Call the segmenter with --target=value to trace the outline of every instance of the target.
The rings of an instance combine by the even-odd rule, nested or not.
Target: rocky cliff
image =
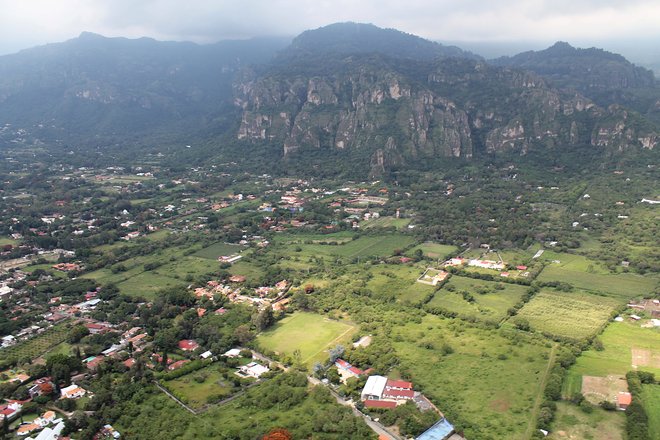
[[[481,61],[462,59],[445,59],[438,61],[402,61],[381,56],[331,58],[315,71],[307,65],[299,68],[290,64],[284,73],[281,66],[260,75],[246,71],[234,84],[235,104],[243,111],[237,137],[242,140],[280,144],[284,156],[289,157],[296,152],[312,149],[347,149],[369,154],[372,172],[409,160],[444,157],[470,158],[475,154],[511,152],[525,154],[537,148],[551,148],[589,146],[619,151],[631,148],[654,148],[657,136],[651,127],[639,123],[639,115],[617,108],[603,109],[584,96],[554,89],[540,76],[516,69],[496,67]]]

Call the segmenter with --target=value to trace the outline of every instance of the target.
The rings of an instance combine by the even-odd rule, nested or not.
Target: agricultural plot
[[[568,293],[546,290],[539,293],[519,311],[518,318],[526,319],[534,330],[553,335],[575,339],[581,339],[591,336],[604,326],[619,303],[613,299],[580,292],[572,292]]]
[[[355,326],[346,322],[335,321],[316,314],[299,312],[281,320],[272,328],[259,335],[257,341],[259,345],[274,352],[292,355],[295,350],[300,350],[302,362],[310,366],[315,362],[325,360],[327,356],[327,350],[339,344],[346,344],[357,330]]]
[[[546,249],[543,254],[539,257],[538,261],[543,261],[554,267],[558,267],[565,270],[598,274],[605,275],[610,273],[608,269],[602,264],[597,261],[592,260],[584,256],[575,254],[554,252]]]
[[[344,243],[350,241],[355,234],[350,231],[343,231],[329,234],[278,234],[274,236],[273,241],[274,243],[293,244],[291,243],[303,244],[307,242],[315,243],[324,242],[331,242]]]
[[[599,351],[593,349],[583,352],[574,365],[570,369],[562,391],[566,397],[581,391],[582,376],[594,376],[605,377],[609,375],[617,375],[621,376],[634,369],[633,364],[634,360],[633,355],[634,351],[649,353],[649,359],[660,358],[660,330],[640,327],[639,323],[629,322],[612,322],[599,337],[604,349]],[[638,365],[638,369],[652,372],[660,377],[660,367],[653,367],[649,365]]]
[[[368,220],[360,224],[361,228],[367,229],[378,228],[393,227],[397,229],[402,229],[408,226],[412,219],[406,218],[384,217],[380,217],[380,218]]]
[[[0,236],[0,246],[9,245],[16,245],[17,243],[17,241],[11,238],[3,236]]]
[[[579,439],[624,440],[623,432],[625,424],[625,414],[621,412],[606,411],[597,407],[590,413],[586,413],[577,406],[566,402],[557,402],[557,409],[551,432],[545,439],[552,440]]]
[[[414,247],[406,254],[413,255],[418,248],[422,251],[422,255],[428,258],[439,259],[443,259],[454,255],[458,250],[456,246],[439,244],[440,243],[426,242]]]
[[[246,248],[243,246],[234,244],[222,243],[216,243],[198,251],[194,255],[201,258],[213,260],[217,260],[221,256],[227,256],[240,253]]]
[[[603,275],[604,274],[581,272],[567,269],[553,265],[546,266],[537,279],[544,282],[551,281],[559,281],[569,283],[576,287],[584,290],[600,292],[624,300],[650,293],[657,288],[658,281],[654,278],[631,274]]]
[[[526,286],[473,279],[459,276],[452,276],[442,289],[438,291],[428,304],[430,308],[437,307],[455,313],[462,317],[474,317],[486,320],[499,321],[505,318],[509,309],[519,302],[528,289]],[[467,301],[470,296],[474,302]],[[469,296],[463,293],[467,292]]]
[[[414,243],[415,239],[409,236],[393,234],[392,235],[372,236],[365,236],[342,245],[333,248],[330,254],[335,254],[344,257],[352,258],[357,257],[376,256],[380,257],[393,255],[396,250],[400,250]]]
[[[121,292],[131,296],[142,296],[149,300],[153,300],[157,291],[166,288],[174,287],[179,285],[183,285],[184,281],[175,279],[165,276],[150,272],[143,272],[124,281],[117,284],[117,286]]]
[[[541,390],[541,384],[548,360],[549,349],[540,338],[522,334],[518,336],[516,341],[504,337],[502,330],[478,329],[463,321],[447,319],[427,314],[420,324],[410,323],[393,329],[392,339],[401,367],[409,372],[415,382],[433,402],[438,403],[450,420],[464,425],[466,438],[490,438],[523,439],[530,419],[530,409]]]
[[[0,351],[0,364],[12,359],[18,360],[27,359],[34,359],[40,356],[50,349],[65,341],[69,333],[70,328],[68,323],[62,323],[52,327],[41,334],[28,340],[4,349]]]

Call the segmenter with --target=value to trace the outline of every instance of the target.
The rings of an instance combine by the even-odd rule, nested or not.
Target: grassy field
[[[275,235],[272,241],[276,243],[290,244],[294,243],[303,244],[306,242],[318,243],[319,242],[329,242],[334,241],[340,243],[350,241],[355,234],[350,231],[343,231],[329,234],[279,234]]]
[[[438,244],[440,243],[426,242],[416,246],[406,254],[412,255],[417,249],[421,249],[424,256],[430,258],[439,259],[443,259],[446,257],[453,256],[458,250],[457,246]]]
[[[660,357],[660,330],[640,327],[639,323],[629,322],[612,322],[599,337],[603,345],[604,350],[600,351],[591,349],[582,353],[575,364],[570,368],[564,387],[563,393],[566,397],[581,391],[582,375],[589,376],[624,375],[632,369],[632,349],[648,350]],[[648,366],[639,366],[639,369],[652,372],[660,377],[660,368],[655,368]]]
[[[297,349],[301,351],[301,358],[304,363],[310,366],[315,362],[327,358],[326,350],[338,344],[346,344],[357,330],[353,325],[349,323],[331,320],[320,315],[298,312],[281,320],[272,328],[259,335],[257,339],[259,345],[269,350],[290,355]]]
[[[17,243],[17,241],[11,238],[3,236],[0,236],[0,246],[3,246],[8,244],[12,245],[16,245]]]
[[[480,280],[457,276],[452,276],[442,289],[438,291],[428,305],[432,307],[439,307],[445,310],[456,313],[460,316],[499,321],[507,316],[507,310],[518,303],[527,290],[526,286]],[[463,291],[469,292],[474,299],[473,303],[468,302],[462,295]],[[496,286],[503,288],[499,291]],[[478,292],[487,292],[483,294]]]
[[[579,339],[587,337],[598,331],[608,320],[612,312],[619,303],[613,299],[594,295],[584,292],[561,292],[546,290],[538,294],[519,311],[518,317],[526,319],[534,330],[558,336]]]
[[[378,265],[369,272],[373,276],[367,283],[367,287],[374,292],[377,297],[387,300],[395,299],[407,303],[414,304],[420,301],[427,295],[435,290],[436,287],[415,282],[416,280],[423,271],[423,267],[418,265]]]
[[[593,412],[587,414],[577,406],[566,402],[557,402],[557,410],[550,434],[546,439],[551,440],[580,439],[617,440],[624,440],[623,434],[625,422],[625,414],[622,412],[609,412],[599,408],[595,408]]]
[[[297,241],[295,247],[299,248],[299,255],[302,257],[335,257],[352,258],[373,256],[384,257],[393,255],[396,250],[400,250],[414,243],[415,239],[409,236],[400,234],[391,234],[372,236],[363,236],[354,240],[346,238],[332,237],[338,234],[329,234],[315,237],[326,237],[321,240],[310,240],[309,236],[302,241]],[[314,241],[310,245],[309,241]],[[327,244],[321,244],[322,241]],[[336,244],[328,244],[332,242]]]
[[[550,250],[545,250],[543,254],[537,259],[540,261],[545,261],[553,267],[558,267],[570,271],[585,272],[599,274],[610,274],[609,270],[602,264],[581,255],[555,252]],[[552,263],[552,261],[559,261],[559,263]]]
[[[407,218],[381,217],[380,218],[368,220],[360,224],[361,228],[367,229],[379,227],[383,228],[386,227],[393,227],[397,229],[402,229],[406,227],[411,221],[411,219]]]
[[[28,340],[7,348],[0,351],[0,363],[12,359],[34,359],[40,356],[48,350],[64,342],[70,331],[68,323],[61,323],[52,327],[41,334]]]
[[[540,281],[562,281],[581,289],[600,292],[623,299],[628,299],[652,292],[658,285],[657,279],[633,274],[628,274],[606,275],[595,273],[590,273],[571,270],[551,264],[543,269],[540,275],[537,279]]]
[[[530,409],[541,390],[540,384],[548,362],[547,357],[550,350],[542,341],[527,335],[518,335],[517,342],[504,337],[501,330],[488,330],[476,328],[465,322],[427,315],[420,324],[411,323],[393,329],[392,340],[402,368],[408,371],[414,382],[454,423],[465,422],[465,434],[467,438],[522,439],[530,420]],[[443,355],[445,344],[452,348],[453,353]]]
[[[233,369],[230,371],[221,372],[218,365],[211,365],[202,369],[170,381],[165,381],[163,384],[176,396],[195,410],[203,408],[207,403],[207,399],[212,396],[217,396],[228,397],[232,394],[233,388],[233,384],[228,380],[227,375],[233,374]]]
[[[660,385],[643,385],[642,398],[645,409],[648,416],[649,429],[650,439],[660,439]]]
[[[195,256],[207,259],[216,260],[221,256],[226,256],[239,253],[246,248],[244,246],[225,243],[219,242],[221,243],[216,243],[203,249],[202,249],[194,254]]]

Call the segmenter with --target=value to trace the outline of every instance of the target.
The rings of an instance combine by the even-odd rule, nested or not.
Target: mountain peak
[[[281,57],[287,59],[314,54],[333,54],[346,55],[360,53],[377,53],[399,58],[428,60],[446,57],[455,57],[479,59],[476,55],[453,46],[445,46],[414,35],[393,29],[382,28],[370,23],[340,22],[303,32],[293,40],[292,45],[282,53]]]

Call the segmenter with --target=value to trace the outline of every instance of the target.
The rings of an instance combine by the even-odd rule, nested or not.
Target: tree
[[[274,318],[273,311],[271,306],[268,306],[262,310],[253,317],[253,323],[258,331],[260,332],[266,329],[271,326],[274,322]]]

